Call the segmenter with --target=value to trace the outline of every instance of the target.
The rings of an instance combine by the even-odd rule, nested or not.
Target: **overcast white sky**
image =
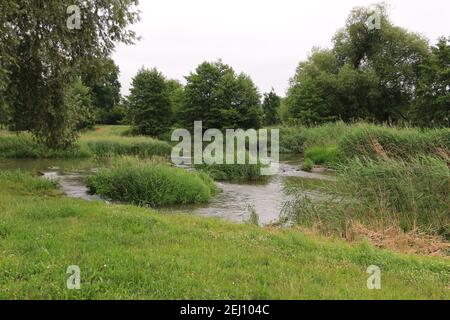
[[[134,46],[119,45],[113,57],[121,70],[122,93],[127,95],[132,78],[142,66],[149,68],[156,67],[169,78],[181,81],[203,61],[214,61],[220,58],[239,72],[244,72],[251,76],[261,93],[268,91],[273,87],[280,95],[284,95],[288,85],[288,79],[292,77],[299,62],[307,57],[313,46],[330,47],[332,37],[337,29],[344,26],[346,18],[353,7],[370,5],[379,1],[367,0],[141,0],[140,7],[142,21],[133,28],[143,39]],[[395,24],[425,35],[433,44],[440,35],[449,36],[450,0],[389,0],[391,19]]]

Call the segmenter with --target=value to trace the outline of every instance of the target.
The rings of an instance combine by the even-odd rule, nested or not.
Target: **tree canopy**
[[[414,109],[414,118],[416,123],[422,126],[442,126],[450,127],[450,39],[441,38],[436,45],[432,49],[432,53],[421,67],[421,77],[418,84],[417,91],[417,98]]]
[[[281,98],[277,95],[273,89],[268,93],[265,93],[264,96],[262,107],[264,114],[264,124],[267,125],[274,125],[279,123],[279,111],[281,104]]]
[[[133,79],[132,84],[131,93],[128,98],[130,110],[132,114],[132,119],[134,132],[138,134],[154,136],[158,136],[167,132],[171,125],[172,121],[172,102],[170,94],[170,88],[166,79],[157,69],[141,69]]]
[[[229,66],[219,61],[211,63],[207,61],[199,65],[196,70],[186,77],[187,83],[185,87],[185,95],[182,113],[187,127],[192,127],[195,121],[203,121],[203,125],[205,129],[212,128],[220,129],[233,128],[240,128],[244,129],[253,128],[259,128],[262,123],[262,112],[260,102],[260,96],[256,87],[250,77],[242,73],[238,74]]]
[[[29,130],[41,141],[51,148],[62,148],[72,145],[76,136],[77,124],[73,117],[65,98],[68,91],[87,58],[104,57],[109,55],[117,42],[132,43],[136,38],[135,33],[129,30],[129,26],[138,20],[137,0],[124,0],[120,1],[110,0],[93,1],[71,0],[52,1],[4,0],[0,4],[0,54],[0,89],[4,98],[2,104],[7,105],[11,112],[12,128],[16,130]],[[81,23],[79,28],[69,28],[67,20],[72,18],[67,9],[74,4],[79,10]]]
[[[411,109],[421,74],[421,66],[429,57],[428,41],[422,37],[392,24],[388,16],[384,5],[377,5],[375,9],[365,8],[355,8],[351,13],[344,28],[338,31],[334,37],[332,50],[314,49],[308,60],[300,63],[295,75],[291,80],[287,98],[287,102],[291,119],[306,124],[311,124],[337,120],[351,121],[362,119],[379,122],[411,120]],[[380,28],[371,28],[367,23],[375,13],[380,21]]]

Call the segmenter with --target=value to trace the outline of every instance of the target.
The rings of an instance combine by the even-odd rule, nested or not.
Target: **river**
[[[261,225],[265,225],[278,222],[284,205],[289,198],[283,187],[287,179],[333,180],[333,178],[327,175],[306,172],[299,170],[299,159],[292,158],[281,161],[279,174],[273,177],[266,184],[256,183],[247,184],[227,183],[219,182],[218,186],[222,191],[208,204],[204,206],[187,206],[161,209],[166,212],[189,212],[202,216],[217,217],[236,222],[244,222],[248,221],[252,210],[256,211]],[[97,169],[107,165],[107,160],[78,159],[62,160],[39,160],[29,159],[11,160],[0,160],[0,170],[14,170],[19,169],[41,175],[49,179],[58,180],[62,191],[69,197],[79,198],[89,201],[103,201],[99,196],[89,194],[84,179],[87,175],[91,174]],[[312,197],[318,196],[316,192],[305,190],[304,192]]]

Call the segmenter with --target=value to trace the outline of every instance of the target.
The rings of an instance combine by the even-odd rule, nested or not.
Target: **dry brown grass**
[[[379,142],[377,139],[373,138],[371,140],[372,147],[374,151],[381,159],[385,160],[389,160],[389,158],[383,147]]]
[[[404,232],[399,226],[384,227],[380,227],[376,229],[370,229],[360,223],[351,221],[347,227],[346,240],[352,242],[359,241],[365,239],[369,241],[375,246],[382,249],[387,249],[409,254],[450,257],[450,243],[445,241],[442,237],[427,235],[416,230],[408,232]]]

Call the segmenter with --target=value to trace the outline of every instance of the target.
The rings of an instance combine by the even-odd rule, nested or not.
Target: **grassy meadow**
[[[165,164],[171,145],[150,138],[129,136],[127,126],[105,126],[83,133],[75,150],[59,153],[40,147],[26,134],[0,133],[0,158],[108,157],[108,164],[87,179],[91,190],[107,198],[126,204],[121,205],[67,198],[59,191],[58,184],[20,171],[0,171],[0,299],[342,299],[450,299],[450,261],[445,247],[450,241],[448,144],[449,130],[420,131],[416,129],[399,129],[363,124],[347,125],[339,123],[312,128],[282,128],[281,133],[282,149],[308,161],[311,167],[318,165],[336,168],[336,182],[289,178],[287,185],[294,198],[286,207],[284,217],[294,224],[290,227],[259,227],[254,224],[236,224],[186,213],[171,214],[155,208],[173,204],[206,203],[218,192],[213,180],[239,181],[258,180],[253,167],[202,167],[190,172]],[[433,257],[436,251],[419,250],[406,254],[396,248],[374,240],[373,233],[394,227],[397,235],[381,234],[395,242],[400,234],[414,233],[420,239],[440,241],[440,255]],[[82,286],[80,291],[66,290],[67,267],[71,265],[80,265]],[[382,269],[382,290],[368,290],[366,268],[375,264]],[[319,190],[324,195],[320,200],[308,198],[304,190]],[[366,232],[356,235],[356,227],[363,228]]]
[[[340,240],[327,239],[316,235],[310,235],[294,230],[234,224],[212,219],[180,214],[169,215],[134,206],[110,205],[99,202],[91,203],[61,196],[53,184],[21,173],[2,174],[0,176],[0,299],[7,299],[264,299],[450,299],[448,284],[450,269],[448,261],[439,258],[408,256],[375,249],[367,243],[349,245]],[[383,290],[368,290],[366,268],[373,264],[381,266],[383,273]],[[66,270],[69,265],[80,265],[82,282],[80,290],[66,290]]]

